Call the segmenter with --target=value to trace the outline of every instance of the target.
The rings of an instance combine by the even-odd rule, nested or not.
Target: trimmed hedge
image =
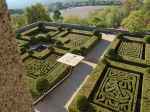
[[[150,43],[150,36],[146,36],[145,35],[144,40],[146,43]]]
[[[43,59],[49,56],[49,54],[53,52],[53,50],[51,50],[47,48],[47,49],[44,50],[40,52],[36,51],[33,52],[32,57],[38,58],[39,59]]]
[[[49,88],[50,85],[47,79],[43,78],[39,78],[38,80],[37,78],[36,84],[36,88],[39,93],[41,93],[46,92]]]

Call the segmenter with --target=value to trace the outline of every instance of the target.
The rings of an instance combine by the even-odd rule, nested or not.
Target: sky
[[[45,4],[47,4],[60,1],[66,1],[64,0],[6,0],[7,4],[8,4],[8,8],[11,9],[17,9],[24,8],[31,5],[39,2]]]

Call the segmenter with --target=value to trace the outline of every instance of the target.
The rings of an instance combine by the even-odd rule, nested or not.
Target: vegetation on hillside
[[[103,28],[122,28],[131,32],[143,31],[148,30],[150,29],[150,11],[149,13],[150,8],[150,4],[149,0],[144,0],[142,3],[141,0],[127,0],[124,2],[119,6],[113,6],[107,7],[103,9],[97,10],[91,13],[90,13],[88,17],[83,19],[83,18],[78,17],[74,16],[63,17],[59,9],[57,9],[53,10],[53,14],[51,15],[49,15],[48,8],[40,4],[39,3],[30,7],[26,8],[26,9],[23,14],[19,15],[16,15],[12,16],[12,23],[14,28],[19,28],[24,25],[39,21],[48,21],[61,22],[74,24],[89,25],[98,27]],[[91,0],[90,1],[90,3],[95,3],[95,1]]]

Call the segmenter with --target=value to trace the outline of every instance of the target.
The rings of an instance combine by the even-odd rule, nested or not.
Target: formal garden
[[[46,26],[41,23],[39,23],[39,24],[31,28],[27,28],[23,31],[22,31],[18,33],[17,31],[17,41],[19,48],[20,53],[25,66],[27,83],[28,83],[31,92],[34,100],[38,99],[39,97],[52,88],[70,74],[73,68],[73,67],[70,66],[62,63],[60,63],[56,60],[68,52],[85,56],[91,48],[95,45],[97,41],[101,39],[101,34],[97,33],[97,31],[87,31],[68,28],[50,26]]]
[[[79,91],[69,106],[69,112],[149,112],[150,110],[149,103],[150,105],[150,90],[149,92],[150,84],[150,59],[149,55],[150,51],[149,52],[150,46],[150,36],[145,36],[139,37],[135,35],[133,36],[125,34],[118,34],[114,41],[113,41],[104,54],[100,59],[96,68],[90,73],[90,77],[88,78],[86,82],[83,86]]]

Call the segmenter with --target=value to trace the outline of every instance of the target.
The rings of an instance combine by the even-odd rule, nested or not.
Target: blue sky
[[[18,8],[25,8],[27,6],[34,4],[38,2],[45,4],[48,4],[53,2],[62,1],[66,1],[64,0],[6,0],[9,8],[11,9]]]

